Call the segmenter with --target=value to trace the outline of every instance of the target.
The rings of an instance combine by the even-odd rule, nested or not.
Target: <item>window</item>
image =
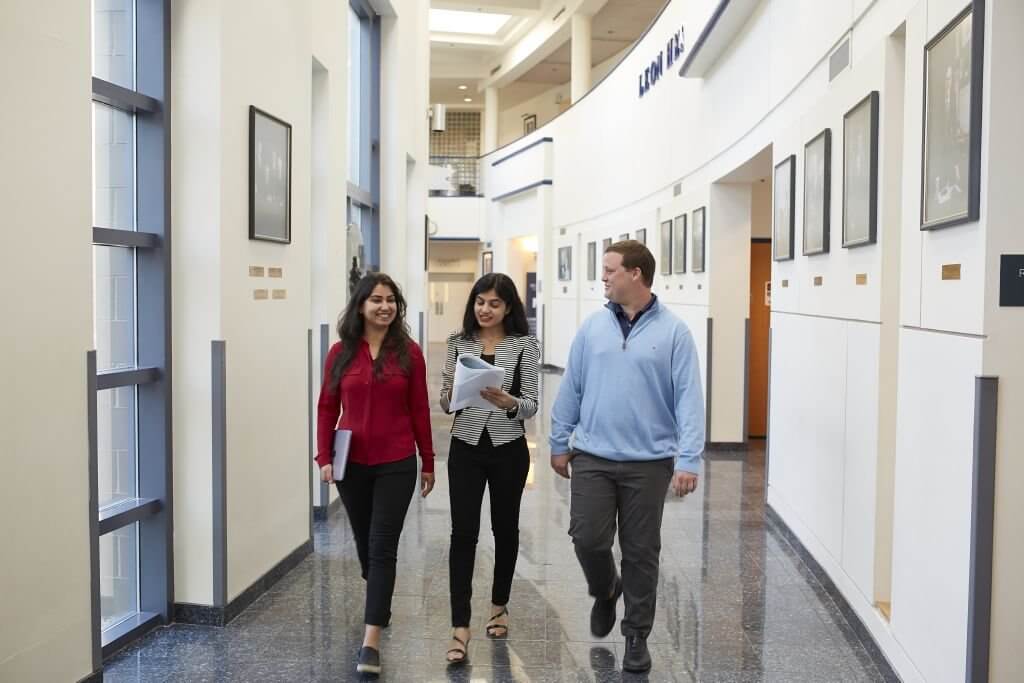
[[[348,168],[348,224],[359,226],[363,248],[362,255],[350,254],[350,258],[355,256],[361,273],[380,269],[379,196],[380,19],[363,0],[352,0],[349,6],[349,36],[348,75],[349,79],[348,118],[349,161]]]
[[[90,467],[93,588],[93,665],[98,670],[104,655],[169,617],[171,540],[169,535],[171,511],[169,467],[170,378],[167,373],[168,341],[170,337],[169,276],[169,113],[167,109],[170,0],[94,0],[92,33],[93,165],[93,246],[94,350],[90,355]]]

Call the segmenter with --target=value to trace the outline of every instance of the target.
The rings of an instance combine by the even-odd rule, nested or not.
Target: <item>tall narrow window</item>
[[[351,0],[348,13],[349,29],[348,75],[349,79],[348,126],[349,153],[348,176],[349,224],[361,230],[362,255],[353,254],[362,273],[380,269],[379,206],[379,112],[380,90],[380,19],[364,0]]]
[[[169,298],[169,113],[167,109],[169,0],[94,0],[92,33],[93,165],[93,240],[94,396],[90,401],[91,441],[90,474],[93,540],[94,661],[169,618],[171,595],[170,401],[169,352],[170,315]]]

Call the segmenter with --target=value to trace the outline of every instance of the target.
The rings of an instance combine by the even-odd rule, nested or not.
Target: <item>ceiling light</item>
[[[463,91],[468,89],[468,86],[464,85],[459,85],[458,88],[459,90],[463,90]]]
[[[469,103],[473,101],[472,98],[466,97],[465,99],[464,97],[464,102],[465,102]]]
[[[429,17],[429,30],[433,32],[496,35],[509,21],[512,15],[481,12],[473,12],[450,10],[431,9]]]

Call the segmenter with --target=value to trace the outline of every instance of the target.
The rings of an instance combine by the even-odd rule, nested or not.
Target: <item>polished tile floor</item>
[[[402,535],[393,622],[382,643],[383,681],[541,682],[564,681],[852,682],[897,680],[884,662],[879,663],[815,575],[764,513],[764,448],[756,444],[743,453],[710,453],[700,491],[684,500],[666,498],[657,619],[649,641],[655,666],[647,677],[620,673],[624,642],[617,629],[608,638],[596,639],[588,632],[590,601],[567,534],[570,487],[547,467],[546,422],[560,377],[543,375],[542,412],[528,427],[533,463],[522,506],[521,549],[512,596],[509,639],[492,642],[483,636],[493,559],[486,498],[474,585],[474,619],[469,666],[447,669],[444,658],[449,634],[447,550],[450,518],[445,466],[450,419],[434,405],[435,442],[438,452],[438,486],[426,500],[415,498]],[[344,510],[315,527],[315,552],[225,628],[175,625],[156,631],[106,662],[106,682],[217,681],[355,681],[355,654],[361,641],[364,588]],[[439,359],[442,350],[434,346],[430,357]]]

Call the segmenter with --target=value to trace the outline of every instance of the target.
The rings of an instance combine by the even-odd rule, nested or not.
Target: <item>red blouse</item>
[[[415,342],[409,345],[410,369],[406,374],[393,359],[386,359],[380,379],[373,376],[373,362],[367,342],[363,339],[361,346],[343,375],[340,390],[333,384],[331,370],[342,349],[341,342],[334,343],[325,362],[324,379],[318,403],[317,448],[316,461],[321,467],[331,463],[335,427],[352,430],[349,457],[350,462],[373,465],[398,461],[415,454],[418,445],[423,472],[434,472],[434,461],[425,362],[421,349]],[[341,423],[337,425],[339,412],[342,416]]]

